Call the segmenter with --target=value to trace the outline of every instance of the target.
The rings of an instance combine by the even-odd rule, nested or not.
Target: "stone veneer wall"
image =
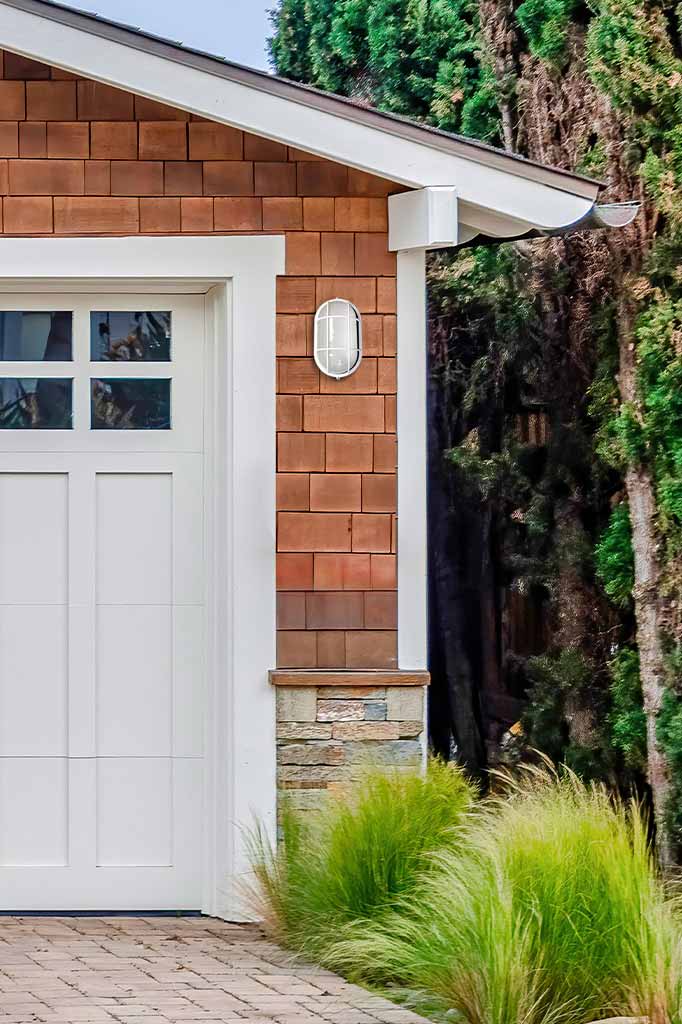
[[[423,761],[425,750],[424,717],[426,687],[422,686],[339,686],[277,687],[277,771],[279,792],[287,794],[293,806],[303,811],[319,807],[330,791],[341,789],[360,774],[368,763],[400,768],[418,767]]]

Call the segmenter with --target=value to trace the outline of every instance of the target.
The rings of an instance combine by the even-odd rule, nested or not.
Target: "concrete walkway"
[[[196,1024],[200,1022],[272,1024],[419,1024],[421,1017],[348,983],[329,972],[305,965],[294,965],[285,953],[266,940],[255,926],[229,924],[209,918],[70,918],[0,917],[0,1024],[23,1024],[27,1022],[124,1022],[128,1024]]]

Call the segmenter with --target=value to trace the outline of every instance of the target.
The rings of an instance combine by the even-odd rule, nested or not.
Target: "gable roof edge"
[[[472,139],[459,136],[357,103],[349,99],[235,63],[147,32],[49,0],[1,0],[1,4],[89,34],[217,77],[333,116],[432,149],[437,153],[465,160],[593,201],[601,187],[601,183],[575,173],[541,164]],[[92,78],[98,77],[94,71],[89,71]]]

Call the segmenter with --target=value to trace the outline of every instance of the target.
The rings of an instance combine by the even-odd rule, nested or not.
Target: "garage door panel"
[[[169,473],[98,473],[96,483],[96,513],[97,519],[96,550],[97,604],[110,603],[157,604],[170,602],[172,595],[172,526],[173,476]]]
[[[68,478],[65,473],[0,473],[0,566],[0,603],[21,603],[62,604],[66,602],[67,576]]]
[[[67,676],[68,610],[65,605],[0,605],[0,756],[67,756],[68,750],[67,710],[68,706]]]
[[[160,758],[98,757],[97,762],[97,865],[101,867],[127,867],[170,866],[173,861],[173,802],[172,797],[173,761],[170,757]]]
[[[102,756],[170,756],[172,752],[172,660],[173,610],[169,604],[161,605],[100,605],[97,610],[97,739],[96,754]]]
[[[28,757],[1,757],[0,762],[0,865],[30,867],[39,866],[66,866],[68,862],[68,762],[66,758]]]

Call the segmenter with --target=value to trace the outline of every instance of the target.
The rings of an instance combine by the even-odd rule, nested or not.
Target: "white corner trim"
[[[398,252],[397,261],[397,377],[398,521],[398,665],[400,669],[422,670],[427,668],[427,525],[426,458],[427,426],[426,422],[427,366],[425,254],[423,249]]]
[[[513,172],[445,152],[427,144],[264,91],[65,24],[60,23],[0,2],[0,42],[8,49],[76,73],[245,130],[415,188],[434,185],[456,186],[460,199],[545,229],[575,223],[591,209],[598,191],[596,184],[589,198],[531,180]]]
[[[205,291],[207,310],[207,545],[208,581],[206,779],[204,912],[236,920],[245,919],[241,888],[248,871],[244,831],[257,815],[272,836],[276,825],[276,754],[274,692],[267,675],[275,663],[275,278],[284,272],[284,238],[280,236],[224,236],[216,237],[35,238],[0,238],[0,292],[30,284],[33,291],[53,290],[57,281],[72,291],[96,281],[124,283],[129,291],[157,288],[160,281],[169,289]]]
[[[396,194],[389,197],[388,201],[389,213],[389,232],[388,249],[395,251],[417,248],[434,248],[456,246],[458,242],[458,209],[456,189],[450,186],[430,187]]]

